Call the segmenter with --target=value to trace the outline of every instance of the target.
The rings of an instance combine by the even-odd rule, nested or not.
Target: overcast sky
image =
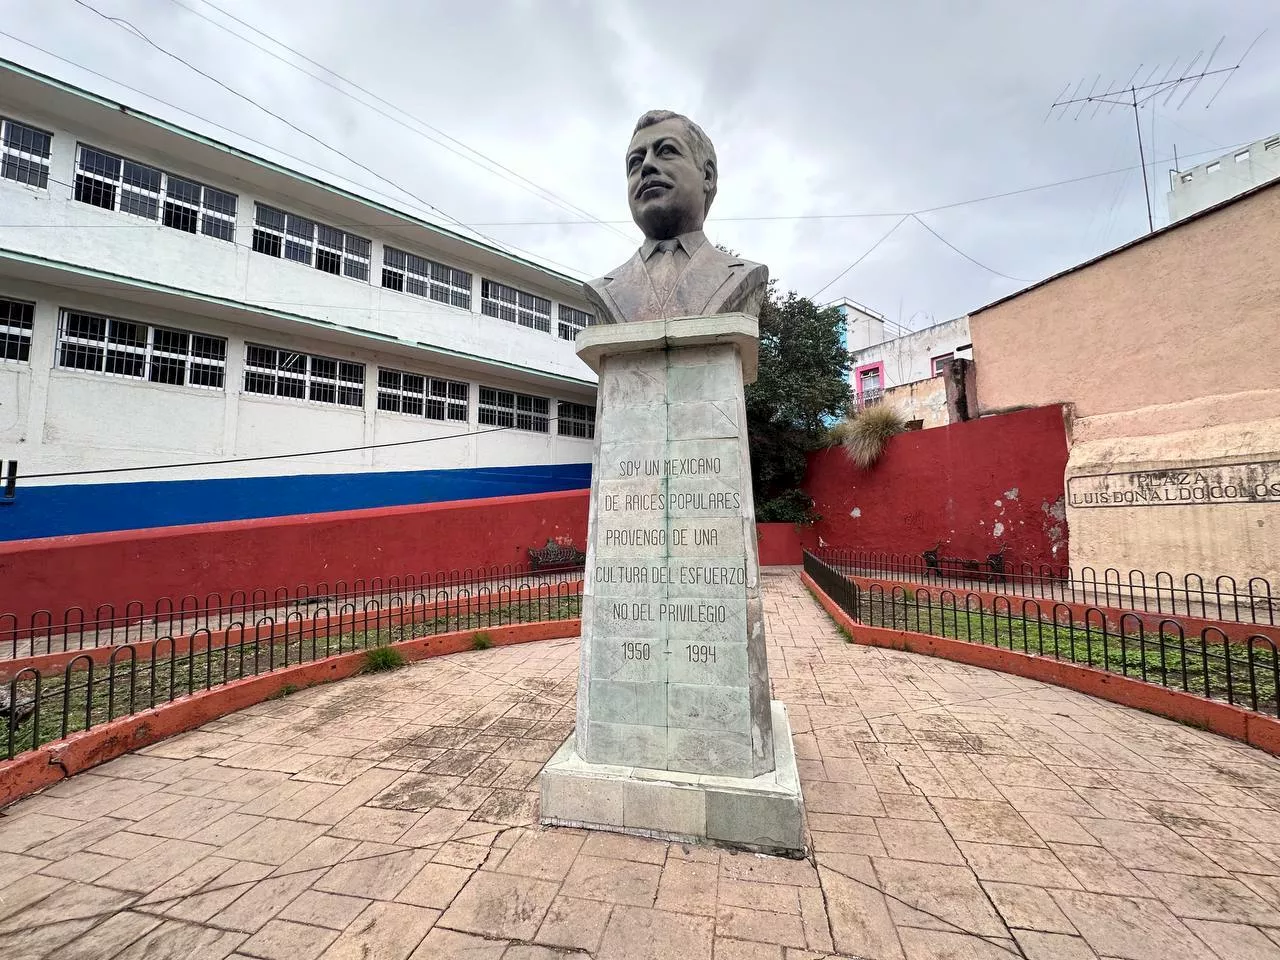
[[[235,142],[213,122],[296,159],[359,184],[365,192],[422,211],[427,205],[578,276],[596,276],[626,260],[640,239],[625,206],[623,155],[636,117],[661,106],[692,115],[716,142],[722,178],[707,230],[710,238],[768,265],[783,287],[826,300],[848,296],[914,327],[956,316],[1145,232],[1146,215],[1131,108],[1043,119],[1064,86],[1124,84],[1141,64],[1138,83],[1158,65],[1157,79],[1225,39],[1211,67],[1233,65],[1264,28],[1269,28],[1208,110],[1223,77],[1207,78],[1180,109],[1183,93],[1158,98],[1140,111],[1157,227],[1167,221],[1165,196],[1174,147],[1185,167],[1280,130],[1280,5],[1274,0],[1036,0],[788,0],[359,0],[81,0],[142,30],[152,40],[377,173],[373,176],[71,0],[0,0],[0,29],[70,63],[0,35],[0,55]],[[216,22],[316,74],[278,41],[408,112],[353,94],[403,122],[399,124],[215,26]],[[1122,172],[919,215],[930,228],[986,268],[970,262],[902,213],[1118,170]],[[469,147],[613,227],[591,222],[466,151]],[[896,231],[837,282],[826,285],[898,224]],[[269,40],[219,12],[218,8],[263,31]],[[169,102],[161,105],[112,81]]]

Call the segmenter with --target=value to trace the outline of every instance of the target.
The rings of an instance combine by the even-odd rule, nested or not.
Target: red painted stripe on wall
[[[549,538],[568,535],[577,545],[585,545],[589,490],[579,490],[176,527],[92,534],[0,543],[0,614],[15,614],[16,625],[0,621],[0,630],[27,627],[36,611],[52,611],[55,625],[68,607],[81,606],[91,619],[98,604],[113,604],[122,616],[128,603],[136,600],[151,609],[159,598],[205,597],[209,594],[361,578],[430,574],[436,571],[527,562],[527,549],[544,546]]]

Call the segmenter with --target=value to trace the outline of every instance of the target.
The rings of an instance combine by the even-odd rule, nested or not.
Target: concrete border
[[[591,763],[579,757],[571,734],[540,774],[540,812],[542,824],[624,833],[685,843],[710,843],[755,852],[798,858],[805,856],[805,834],[801,786],[786,706],[779,701],[771,701],[775,770],[753,778],[700,775],[664,770]]]
[[[1270,754],[1280,756],[1280,720],[1228,704],[1086,666],[995,647],[926,634],[868,626],[856,622],[804,572],[800,580],[854,643],[901,650],[945,659],[1045,682],[1190,725],[1248,744]]]
[[[1250,636],[1260,636],[1280,644],[1280,626],[1240,621],[1219,620],[1163,612],[1131,610],[1107,605],[1025,595],[1000,593],[988,590],[957,587],[854,574],[841,574],[865,591],[873,584],[886,588],[886,596],[894,587],[901,587],[912,597],[922,590],[935,602],[946,592],[959,599],[972,594],[993,605],[998,600],[1006,600],[1015,616],[1020,616],[1025,602],[1039,603],[1042,613],[1051,614],[1058,608],[1068,609],[1077,620],[1084,621],[1090,611],[1097,611],[1103,616],[1108,629],[1119,630],[1122,623],[1140,622],[1145,630],[1159,631],[1162,624],[1173,623],[1182,627],[1184,636],[1189,638],[1210,628],[1221,631],[1229,642],[1245,644]]]
[[[173,700],[165,704],[76,733],[0,763],[0,809],[52,784],[129,752],[198,727],[211,720],[264,701],[290,687],[297,689],[348,678],[360,672],[365,651],[361,650],[285,668],[230,683]],[[471,650],[477,633],[486,632],[495,646],[579,636],[581,620],[575,619],[479,628],[425,637],[390,645],[412,662]]]

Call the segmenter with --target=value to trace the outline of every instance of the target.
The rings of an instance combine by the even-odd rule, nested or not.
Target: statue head
[[[645,113],[638,121],[626,155],[629,206],[634,220],[649,240],[669,239],[702,227],[717,189],[718,172],[714,146],[701,128],[687,117],[668,110],[654,110]]]

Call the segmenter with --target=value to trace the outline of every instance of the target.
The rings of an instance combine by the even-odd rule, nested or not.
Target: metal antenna
[[[1079,95],[1085,84],[1085,77],[1077,83],[1069,96],[1063,96],[1071,86],[1069,82],[1050,107],[1045,120],[1057,113],[1059,119],[1063,119],[1073,106],[1079,106],[1071,119],[1078,120],[1090,104],[1096,105],[1087,119],[1093,119],[1105,104],[1108,115],[1115,106],[1130,107],[1133,111],[1139,156],[1142,171],[1149,232],[1155,231],[1139,110],[1158,96],[1165,95],[1164,106],[1184,85],[1191,85],[1175,109],[1182,109],[1206,77],[1223,76],[1222,83],[1205,106],[1211,105],[1261,37],[1260,32],[1234,65],[1214,68],[1212,63],[1226,38],[1221,38],[1210,52],[1202,67],[1195,69],[1204,56],[1204,50],[1198,51],[1179,72],[1175,73],[1177,59],[1166,69],[1160,80],[1154,80],[1160,65],[1152,68],[1140,84],[1136,82],[1145,64],[1139,64],[1127,81],[1116,86],[1105,86],[1099,91],[1100,73],[1089,86],[1087,94]]]

